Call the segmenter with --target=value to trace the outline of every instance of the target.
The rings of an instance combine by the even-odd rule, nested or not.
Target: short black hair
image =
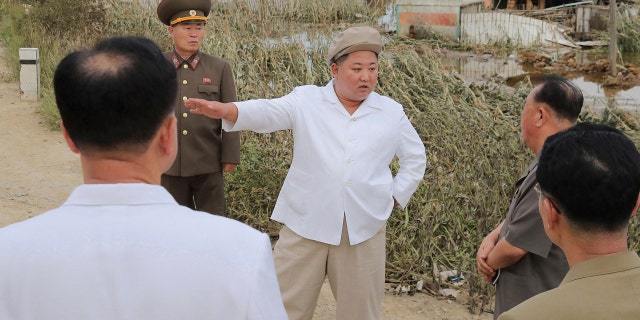
[[[545,103],[561,117],[575,123],[582,109],[584,99],[581,90],[574,84],[570,81],[560,76],[552,74],[547,74],[541,78],[540,82],[537,85],[541,87],[533,95],[533,100],[538,103]]]
[[[617,129],[605,125],[583,122],[549,137],[545,142],[540,155],[536,178],[542,190],[554,200],[560,212],[574,225],[586,232],[615,232],[627,227],[632,211],[636,204],[640,193],[640,154],[632,141]]]
[[[115,150],[144,151],[166,117],[173,112],[177,89],[176,71],[154,42],[145,38],[128,36],[107,38],[97,43],[93,48],[72,52],[61,60],[54,74],[54,87],[56,102],[64,125],[71,139],[81,151],[111,151]]]

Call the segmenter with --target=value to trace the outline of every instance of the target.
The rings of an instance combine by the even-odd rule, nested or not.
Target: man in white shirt
[[[293,160],[277,201],[271,218],[284,224],[274,251],[276,268],[285,306],[290,319],[311,319],[324,278],[328,276],[333,293],[337,301],[337,319],[379,319],[384,292],[385,264],[385,225],[395,204],[405,207],[422,179],[426,166],[426,155],[423,143],[399,104],[393,100],[374,92],[378,74],[378,55],[382,50],[382,39],[378,31],[369,27],[352,27],[337,35],[329,48],[327,62],[334,78],[324,87],[308,85],[298,87],[284,97],[268,100],[256,100],[232,103],[220,103],[190,98],[184,103],[195,113],[223,119],[223,128],[228,131],[249,130],[264,132],[292,129],[294,141]],[[394,178],[389,166],[395,156],[400,167]]]
[[[0,229],[0,319],[261,319],[287,319],[280,295],[268,236],[236,221],[179,206],[169,193],[159,185],[162,173],[174,162],[177,146],[176,121],[173,110],[176,88],[176,71],[155,44],[146,38],[119,37],[103,40],[91,49],[71,53],[61,61],[54,75],[56,101],[62,118],[62,133],[70,149],[79,154],[83,170],[84,184],[76,188],[62,206],[30,219]]]

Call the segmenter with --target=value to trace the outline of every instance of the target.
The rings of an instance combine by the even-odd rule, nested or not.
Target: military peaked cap
[[[212,4],[211,0],[160,0],[157,9],[157,14],[160,21],[166,25],[171,26],[185,21],[202,22],[206,22],[211,9]]]

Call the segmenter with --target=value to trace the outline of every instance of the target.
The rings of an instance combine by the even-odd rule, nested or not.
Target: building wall
[[[468,14],[462,15],[461,30],[461,39],[464,41],[477,44],[490,44],[499,41],[510,41],[513,45],[527,46],[540,45],[559,44],[572,47],[578,47],[574,42],[563,35],[564,33],[560,26],[540,20],[513,14],[498,12]]]
[[[467,7],[473,4],[478,4],[476,11],[481,7],[483,0],[398,0],[396,3],[397,25],[397,34],[400,36],[409,36],[412,29],[425,27],[456,39],[460,39],[460,29],[461,7]]]

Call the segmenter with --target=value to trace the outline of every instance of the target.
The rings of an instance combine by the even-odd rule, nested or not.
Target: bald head
[[[132,61],[128,56],[111,53],[99,53],[92,56],[88,56],[82,64],[81,71],[85,73],[90,77],[117,77],[119,73],[131,67]]]
[[[580,89],[570,81],[562,77],[555,75],[546,75],[531,93],[534,103],[543,103],[549,106],[560,119],[569,121],[575,123],[581,111],[583,104],[583,95]]]

